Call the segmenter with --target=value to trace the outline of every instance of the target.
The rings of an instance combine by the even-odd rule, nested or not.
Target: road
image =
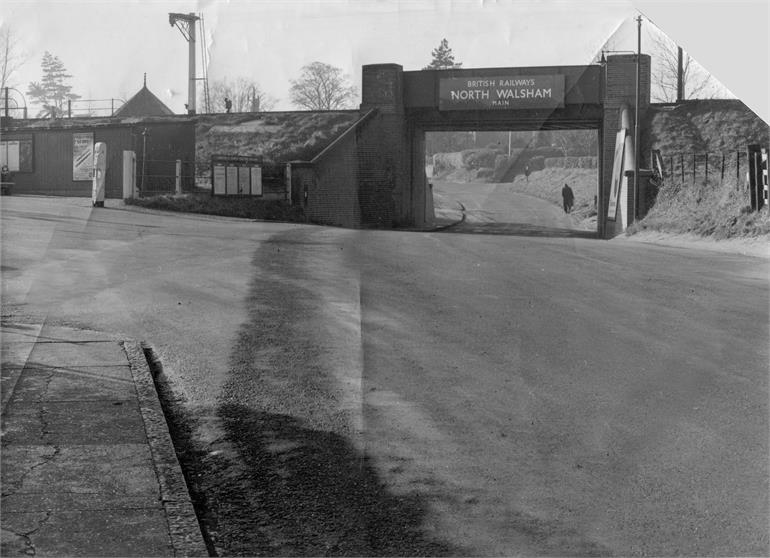
[[[573,222],[560,206],[545,200],[524,194],[513,192],[509,184],[487,183],[461,183],[433,180],[434,191],[448,200],[461,203],[466,208],[466,220],[470,223],[518,223],[558,229],[567,229],[574,228]]]
[[[200,478],[195,483],[210,511],[205,521],[220,555],[768,555],[768,486],[768,259],[521,230],[516,234],[463,234],[367,231],[91,208],[88,200],[2,198],[3,317],[7,320],[48,320],[144,339],[154,346],[194,432]]]
[[[595,220],[583,222],[575,215],[566,215],[561,207],[550,201],[526,194],[513,191],[511,184],[483,183],[462,183],[433,180],[434,202],[441,222],[446,221],[445,214],[456,214],[458,208],[462,207],[465,218],[461,226],[455,228],[453,232],[496,234],[516,234],[550,236],[580,236],[589,238],[595,235]]]

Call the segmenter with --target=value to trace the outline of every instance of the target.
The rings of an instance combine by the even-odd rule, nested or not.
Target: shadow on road
[[[469,223],[466,221],[444,229],[439,232],[459,234],[477,234],[543,237],[576,238],[597,239],[599,235],[594,231],[540,226],[531,224],[515,223]]]
[[[230,441],[237,449],[244,463],[241,482],[230,482],[235,490],[227,495],[230,519],[240,523],[239,532],[255,534],[261,529],[263,535],[254,538],[246,552],[270,555],[315,556],[437,556],[457,554],[458,550],[430,539],[421,528],[425,507],[418,494],[398,496],[388,492],[366,457],[341,436],[333,433],[309,429],[293,417],[254,411],[246,407],[234,404],[222,406],[219,411]],[[248,480],[248,492],[237,486]]]
[[[248,315],[231,347],[229,376],[216,407],[202,411],[216,416],[218,439],[209,447],[190,455],[188,470],[213,545],[221,555],[238,556],[426,556],[465,555],[463,551],[434,538],[426,526],[427,496],[416,491],[404,495],[391,490],[347,428],[347,411],[340,409],[339,392],[323,357],[328,347],[319,346],[320,286],[307,284],[305,265],[315,265],[318,259],[333,258],[340,247],[308,240],[298,232],[280,235],[280,241],[266,242],[256,250],[253,261],[255,271],[246,303]]]
[[[211,410],[219,417],[225,430],[224,439],[217,441],[215,447],[231,446],[237,455],[199,447],[193,434],[200,422],[198,416],[186,411],[179,397],[162,381],[158,386],[174,441],[210,554],[230,556],[463,556],[466,552],[430,537],[423,527],[426,505],[422,496],[416,492],[401,496],[389,492],[366,456],[354,448],[346,438],[335,433],[310,429],[293,417],[257,411],[241,404],[226,404]]]

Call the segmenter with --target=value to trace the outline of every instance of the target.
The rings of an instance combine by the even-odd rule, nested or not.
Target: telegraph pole
[[[195,52],[196,34],[196,28],[197,22],[200,18],[193,13],[188,14],[174,13],[169,13],[169,22],[171,26],[176,26],[188,42],[189,59],[188,62],[188,73],[189,77],[188,84],[188,101],[187,106],[188,114],[192,115],[196,113],[196,56]]]
[[[638,36],[636,62],[635,116],[634,135],[634,163],[635,167],[634,172],[634,209],[633,216],[635,222],[638,216],[639,196],[639,166],[640,148],[639,143],[640,139],[639,124],[640,98],[641,58],[641,29],[642,19],[641,15],[636,18],[638,25]]]
[[[683,48],[680,46],[678,46],[677,57],[677,92],[676,101],[680,102],[684,100],[684,82],[683,59]]]

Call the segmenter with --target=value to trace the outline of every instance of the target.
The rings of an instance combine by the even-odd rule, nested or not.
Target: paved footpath
[[[3,322],[1,331],[2,363],[2,450],[1,462],[2,518],[0,537],[0,556],[208,556],[147,364],[139,343],[112,339],[95,332],[64,328]]]

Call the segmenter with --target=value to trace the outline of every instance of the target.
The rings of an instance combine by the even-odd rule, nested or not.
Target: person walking
[[[563,206],[565,213],[570,213],[574,204],[574,194],[571,188],[565,183],[563,189],[562,187]]]

